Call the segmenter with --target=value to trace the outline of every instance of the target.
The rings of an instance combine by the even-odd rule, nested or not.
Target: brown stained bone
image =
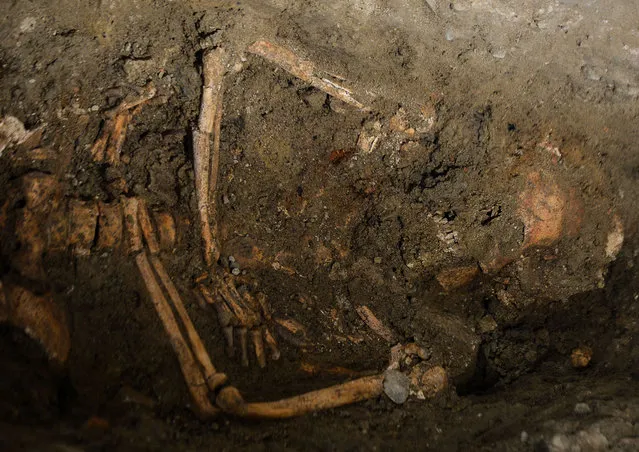
[[[281,356],[278,346],[277,341],[267,326],[264,330],[264,339],[266,344],[269,349],[271,358],[273,360],[278,360]]]
[[[393,332],[376,317],[373,313],[367,306],[362,305],[356,307],[356,311],[360,317],[369,328],[379,336],[386,340],[389,343],[394,341],[394,336]]]
[[[128,127],[132,119],[132,113],[128,111],[123,111],[115,116],[110,132],[110,136],[104,154],[104,160],[111,165],[117,165],[119,162],[122,148],[126,139],[126,135]]]
[[[122,201],[124,216],[124,225],[125,227],[127,244],[126,248],[128,253],[131,254],[141,251],[143,247],[142,242],[142,236],[140,230],[138,218],[139,200],[136,198],[128,198],[122,197]]]
[[[251,340],[254,348],[257,361],[260,368],[264,368],[266,365],[266,357],[265,353],[264,344],[263,334],[261,329],[256,329],[251,331]]]
[[[30,279],[37,280],[44,280],[45,274],[42,257],[46,247],[45,235],[42,229],[42,216],[26,208],[20,210],[16,220],[15,229],[16,238],[20,248],[12,255],[12,265],[24,276]]]
[[[17,242],[21,245],[12,258],[13,264],[23,276],[37,280],[44,279],[44,269],[42,261],[42,256],[46,248],[47,232],[46,224],[49,216],[59,204],[59,185],[54,176],[38,172],[31,172],[21,178],[21,190],[25,203],[24,208],[18,210],[16,220],[15,231]]]
[[[445,390],[449,384],[449,379],[447,373],[443,367],[439,366],[434,367],[429,369],[423,374],[419,380],[419,387],[425,397],[433,397]]]
[[[225,302],[219,297],[214,297],[210,290],[204,285],[200,284],[198,288],[200,293],[208,305],[213,305],[216,310],[218,318],[218,321],[221,327],[225,338],[226,345],[226,352],[229,357],[233,357],[235,353],[234,343],[233,326],[232,324],[237,320]]]
[[[267,419],[280,419],[294,417],[313,412],[342,406],[377,397],[383,393],[383,374],[361,378],[342,384],[311,392],[297,396],[273,402],[255,403],[246,403],[237,389],[233,387],[227,387],[221,390],[216,399],[216,403],[224,412],[244,418]]]
[[[217,414],[218,410],[213,406],[208,398],[208,388],[207,383],[199,368],[193,355],[180,331],[179,326],[171,309],[154,275],[146,253],[142,252],[136,256],[136,263],[150,296],[151,300],[169,338],[172,346],[176,354],[188,388],[195,404],[198,415],[207,418]]]
[[[150,259],[154,269],[171,300],[186,331],[195,356],[202,367],[205,379],[210,390],[214,391],[222,384],[226,382],[227,378],[225,374],[217,372],[204,345],[187,312],[182,299],[159,258],[153,254]]]
[[[69,226],[69,220],[66,207],[62,209],[57,209],[51,212],[47,225],[47,249],[50,251],[61,251],[66,250],[68,246]]]
[[[98,137],[91,148],[91,154],[93,159],[97,162],[105,161],[113,165],[119,163],[121,151],[126,138],[127,129],[132,119],[133,115],[137,113],[142,105],[146,103],[154,97],[157,92],[155,87],[152,82],[148,83],[140,95],[130,98],[125,99],[122,103],[107,113],[108,118],[104,123]]]
[[[218,292],[242,325],[249,328],[255,326],[260,323],[260,317],[255,308],[246,302],[251,300],[250,297],[243,297],[237,290],[231,281],[226,278],[219,278],[218,288]]]
[[[215,194],[216,190],[219,161],[219,151],[222,108],[222,87],[226,53],[221,47],[205,53],[203,59],[203,87],[199,120],[197,129],[193,130],[193,152],[196,192],[205,260],[209,267],[219,259],[219,247],[217,243],[216,200]],[[212,137],[214,148],[212,154],[210,147]]]
[[[153,218],[157,227],[157,230],[160,248],[163,250],[171,250],[175,247],[176,241],[176,230],[175,221],[172,215],[167,212],[153,212]]]
[[[539,246],[548,246],[553,244],[562,236],[565,210],[567,201],[565,194],[551,176],[537,172],[532,172],[527,177],[526,186],[520,197],[521,204],[518,212],[524,224],[524,248]]]
[[[31,337],[39,342],[43,347],[50,359],[61,365],[67,361],[71,344],[70,335],[66,320],[65,314],[53,300],[49,294],[43,295],[37,295],[21,286],[6,284],[2,295],[5,299],[5,319],[15,326],[22,329]],[[3,315],[0,311],[0,321]],[[0,285],[0,292],[3,286]]]
[[[148,248],[151,254],[156,254],[161,250],[157,241],[149,213],[147,208],[146,203],[143,199],[138,199],[138,220],[141,231]]]
[[[352,97],[351,91],[325,78],[320,77],[316,75],[316,69],[313,63],[298,56],[293,51],[273,43],[266,41],[258,41],[248,47],[249,52],[256,54],[279,66],[296,77],[310,84],[316,88],[360,110],[365,111],[370,110],[362,104]]]
[[[25,198],[25,208],[32,211],[42,213],[49,213],[58,201],[57,197],[59,190],[59,185],[54,176],[37,172],[33,172],[27,174],[22,177],[22,188]]]
[[[137,113],[140,107],[155,97],[157,93],[157,90],[153,82],[148,82],[139,94],[128,97],[123,100],[122,103],[109,112],[108,114],[116,115],[121,112],[133,110],[133,113]]]
[[[479,267],[475,264],[470,266],[465,266],[446,269],[437,274],[436,279],[445,291],[452,291],[468,285],[472,282],[479,273]]]
[[[99,162],[104,161],[105,153],[106,148],[111,134],[113,130],[113,123],[111,120],[107,120],[103,124],[97,139],[94,142],[91,148],[90,152],[92,157],[94,161]]]
[[[353,378],[357,377],[362,375],[362,372],[355,371],[344,367],[338,366],[327,367],[312,363],[308,362],[302,362],[300,365],[300,370],[310,375],[317,376],[339,376]]]
[[[109,204],[101,202],[98,205],[99,214],[98,223],[98,237],[96,245],[98,249],[112,249],[116,247],[121,243],[123,234],[123,218],[122,207],[120,203],[111,203]]]
[[[294,319],[289,318],[285,319],[281,318],[275,318],[274,321],[289,332],[294,335],[298,335],[306,337],[306,328],[300,323]]]
[[[71,200],[69,203],[70,229],[69,234],[69,245],[71,245],[75,254],[81,256],[85,256],[89,254],[95,238],[98,215],[99,213],[97,204],[92,201]]]

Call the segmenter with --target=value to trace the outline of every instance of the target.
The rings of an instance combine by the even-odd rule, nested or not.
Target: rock
[[[548,449],[554,452],[561,452],[570,450],[571,442],[568,436],[564,434],[556,434],[550,441]]]
[[[588,366],[592,358],[593,350],[589,347],[580,347],[573,350],[571,356],[571,363],[574,368],[584,368]]]
[[[591,409],[589,405],[585,403],[577,403],[574,408],[574,413],[579,415],[583,415],[591,413]]]
[[[394,116],[390,119],[389,124],[389,129],[394,132],[406,132],[409,127],[406,112],[403,108],[400,108]]]
[[[327,96],[326,94],[320,91],[315,90],[304,97],[304,102],[312,108],[317,110],[321,110],[324,106],[326,102]]]
[[[381,133],[381,123],[378,121],[373,121],[365,124],[362,129],[358,138],[357,142],[357,146],[364,154],[368,154],[373,152],[377,146],[382,134]]]
[[[12,116],[6,116],[0,119],[0,157],[4,149],[10,145],[21,145],[29,149],[36,147],[39,143],[43,132],[43,128],[39,128],[32,130],[26,130],[22,122],[18,119]]]
[[[35,30],[37,22],[36,18],[29,16],[24,18],[20,24],[19,29],[20,33],[29,33]]]
[[[479,322],[479,326],[480,332],[484,334],[487,333],[494,331],[498,326],[494,318],[490,315],[486,315],[480,319]]]
[[[613,230],[609,233],[607,237],[606,250],[606,256],[612,260],[616,258],[618,254],[621,250],[624,240],[624,232],[623,225],[620,219],[617,215],[613,215]]]
[[[563,230],[564,216],[567,201],[565,194],[551,176],[537,172],[531,172],[527,177],[525,190],[521,193],[519,214],[524,224],[524,248],[551,245],[561,238]]]
[[[396,370],[387,370],[384,375],[384,380],[383,385],[385,394],[396,404],[402,404],[407,400],[409,393],[410,379],[402,373]]]
[[[457,289],[470,284],[479,273],[479,268],[475,265],[447,269],[440,272],[436,277],[437,280],[445,291],[449,291]]]
[[[599,429],[593,426],[586,430],[579,431],[576,436],[576,441],[580,451],[597,451],[606,450],[609,445],[609,441],[599,430]]]

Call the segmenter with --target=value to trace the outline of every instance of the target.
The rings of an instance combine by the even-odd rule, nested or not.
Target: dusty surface
[[[122,251],[93,251],[86,258],[53,251],[45,253],[45,280],[21,282],[51,289],[70,319],[72,346],[68,366],[52,368],[40,348],[17,329],[1,325],[0,444],[55,450],[166,449],[250,448],[381,449],[416,443],[441,451],[472,447],[499,450],[635,449],[639,446],[637,384],[639,368],[636,208],[639,155],[636,151],[639,37],[636,6],[592,1],[480,1],[232,2],[212,1],[154,2],[110,1],[12,2],[0,21],[0,116],[15,115],[29,128],[45,126],[43,142],[57,157],[39,169],[58,176],[67,198],[110,202],[123,194],[111,181],[123,176],[131,195],[144,197],[154,211],[170,211],[178,221],[178,245],[162,256],[213,359],[250,400],[268,400],[341,381],[346,377],[302,371],[302,362],[327,370],[337,366],[364,373],[385,369],[393,343],[416,341],[428,350],[428,363],[446,367],[455,387],[434,400],[395,405],[386,398],[282,423],[200,422],[193,417],[179,367],[133,263]],[[193,279],[204,271],[196,214],[190,134],[197,118],[201,86],[201,50],[224,45],[231,57],[226,77],[218,199],[222,266],[233,255],[251,289],[264,291],[278,317],[295,319],[306,327],[305,348],[298,338],[280,338],[284,357],[264,370],[246,369],[224,354],[223,338],[213,312],[200,306],[193,295]],[[106,110],[152,79],[160,95],[134,117],[123,152],[124,165],[116,169],[93,162],[89,152]],[[244,49],[259,38],[290,47],[345,84],[373,112],[357,112]],[[19,179],[35,165],[16,165],[9,151],[0,157],[2,205]],[[368,306],[393,333],[390,342],[372,333],[357,314],[358,306]],[[2,237],[2,278],[22,280],[11,260],[13,238]],[[572,349],[588,345],[595,353],[590,367],[576,371],[569,363]],[[625,239],[619,251],[613,237],[622,227]]]

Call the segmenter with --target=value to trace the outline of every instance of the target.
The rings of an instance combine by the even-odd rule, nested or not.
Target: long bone
[[[205,247],[204,254],[205,260],[209,268],[219,259],[219,247],[217,243],[217,224],[215,219],[211,225],[210,218],[215,218],[216,212],[216,199],[214,195],[217,183],[219,160],[220,132],[222,113],[222,84],[226,55],[222,47],[205,53],[203,59],[203,76],[204,80],[200,112],[197,128],[193,132],[193,151],[196,193],[200,222],[201,232]],[[211,153],[211,138],[213,138],[213,152]]]
[[[212,265],[218,260],[220,254],[216,236],[215,195],[219,162],[220,127],[222,110],[222,80],[226,53],[219,48],[205,53],[203,60],[204,83],[198,128],[193,132],[194,160],[196,191],[205,258],[214,287],[212,291],[202,284],[197,288],[206,302],[215,306],[227,343],[229,352],[233,350],[233,327],[238,327],[243,366],[248,365],[247,346],[249,331],[259,365],[263,368],[266,364],[265,345],[270,349],[272,358],[277,359],[280,355],[276,341],[266,325],[261,325],[262,319],[272,320],[264,299],[258,295],[257,299],[246,293],[240,294],[231,280],[213,269]],[[384,375],[374,375],[277,401],[260,403],[246,403],[237,388],[230,386],[222,388],[216,396],[216,406],[225,413],[246,418],[288,418],[377,397],[383,393]],[[259,41],[248,50],[279,64],[288,71],[328,93],[360,109],[366,109],[363,105],[351,97],[349,91],[324,79],[320,79],[314,75],[314,66],[309,62],[302,60],[290,51],[263,41]],[[213,153],[211,154],[211,137],[213,137]]]
[[[217,241],[216,194],[219,165],[220,143],[220,132],[222,115],[223,79],[226,56],[224,49],[218,48],[207,52],[203,55],[203,88],[198,126],[193,132],[193,152],[196,193],[205,261],[214,285],[214,294],[207,293],[205,286],[200,286],[200,292],[205,299],[213,300],[225,337],[228,353],[234,352],[234,328],[238,335],[242,366],[249,366],[248,353],[249,330],[259,367],[265,367],[264,341],[268,345],[273,359],[279,358],[279,352],[272,336],[267,328],[263,328],[263,337],[253,330],[262,331],[260,325],[262,318],[259,307],[249,294],[239,294],[232,281],[221,275],[213,268],[220,256],[219,245]]]
[[[380,396],[383,392],[384,375],[375,375],[354,380],[348,382],[274,402],[252,403],[246,403],[237,389],[233,387],[226,387],[221,390],[216,399],[216,403],[221,410],[227,413],[246,418],[273,419],[289,418],[317,411],[334,408]]]
[[[289,49],[267,41],[259,40],[248,47],[249,52],[256,54],[277,65],[298,78],[310,84],[314,87],[362,111],[367,111],[370,109],[353,97],[350,90],[324,77],[319,76],[314,64],[311,62],[302,58]]]
[[[156,236],[146,204],[141,198],[123,198],[124,225],[128,239],[126,249],[130,255],[135,255],[136,263],[156,311],[170,340],[173,349],[177,357],[188,388],[196,407],[196,412],[203,417],[210,417],[219,412],[208,398],[208,391],[214,391],[228,380],[225,374],[217,372],[204,345],[187,312],[181,297],[158,256],[160,244]],[[94,160],[101,161],[106,156],[107,162],[117,165],[119,153],[125,138],[128,123],[136,110],[157,94],[153,85],[148,85],[142,96],[132,99],[127,99],[112,111],[113,120],[108,120],[92,150]],[[183,335],[173,310],[176,311],[188,338],[188,343]]]
[[[137,254],[135,259],[141,275],[157,313],[162,323],[177,357],[188,388],[196,405],[198,414],[203,417],[209,417],[215,415],[217,411],[208,398],[208,390],[215,390],[227,380],[226,375],[216,372],[208,354],[186,311],[180,296],[160,260],[156,255],[158,249],[145,203],[135,198],[125,200],[125,223],[129,240],[129,251]],[[162,290],[163,285],[187,333],[193,352],[184,337],[170,305]],[[150,260],[147,252],[142,246],[142,235],[150,252]]]

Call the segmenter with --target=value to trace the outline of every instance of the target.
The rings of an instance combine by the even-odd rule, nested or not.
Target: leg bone
[[[219,259],[219,248],[216,242],[217,236],[217,230],[215,218],[215,196],[219,159],[220,128],[222,109],[222,80],[224,69],[225,51],[219,48],[205,53],[203,60],[203,76],[204,80],[198,128],[193,131],[193,146],[196,192],[202,237],[205,249],[204,258],[209,267]],[[214,147],[212,156],[210,148],[211,135],[213,135],[213,141]]]
[[[203,417],[211,417],[219,411],[209,402],[207,384],[182,334],[172,311],[154,275],[146,253],[142,252],[137,255],[136,262],[157,313],[161,320],[165,330],[169,337],[172,346],[176,354],[188,388],[195,403],[198,414]]]
[[[224,412],[245,418],[276,419],[288,418],[312,412],[341,406],[377,397],[383,393],[383,375],[376,375],[357,379],[349,382],[274,402],[254,403],[246,403],[237,389],[233,387],[227,387],[221,390],[216,400],[218,407]]]
[[[202,367],[204,371],[204,376],[209,387],[212,391],[216,390],[219,386],[227,381],[227,375],[217,372],[204,345],[187,312],[179,294],[162,263],[157,256],[152,255],[150,259],[154,269],[167,292],[180,319],[186,331],[195,356]]]
[[[360,102],[353,98],[349,90],[325,78],[319,77],[315,74],[316,70],[313,64],[309,61],[301,58],[290,50],[267,41],[257,41],[248,48],[249,52],[256,54],[277,65],[293,75],[310,84],[316,88],[353,106],[362,111],[370,110]]]

